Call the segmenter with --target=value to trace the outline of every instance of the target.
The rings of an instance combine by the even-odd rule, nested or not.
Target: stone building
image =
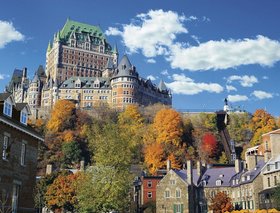
[[[116,47],[112,48],[110,44],[106,40],[105,36],[99,27],[81,23],[74,21],[68,19],[63,28],[54,35],[53,41],[49,43],[46,54],[46,73],[40,65],[32,80],[27,80],[27,70],[16,70],[6,91],[12,92],[17,100],[29,103],[34,118],[40,117],[44,113],[50,111],[55,103],[59,99],[68,99],[75,100],[80,108],[92,108],[96,102],[105,103],[118,110],[123,110],[127,105],[136,104],[145,106],[159,102],[168,105],[172,105],[172,96],[162,80],[157,86],[150,81],[140,77],[136,67],[132,65],[127,56],[125,54],[119,62],[118,59],[118,51]]]
[[[0,149],[1,153],[0,166],[0,199],[5,202],[7,212],[20,213],[35,212],[33,197],[33,191],[35,184],[37,161],[37,157],[38,143],[43,141],[43,138],[27,124],[28,117],[30,114],[30,110],[28,105],[23,103],[16,103],[11,93],[0,93]]]

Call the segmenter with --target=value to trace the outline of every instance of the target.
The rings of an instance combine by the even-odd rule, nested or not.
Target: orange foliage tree
[[[211,200],[210,210],[213,210],[214,213],[218,213],[231,212],[233,210],[233,206],[231,202],[231,200],[226,193],[222,192],[218,192]]]
[[[171,143],[177,146],[181,145],[181,137],[183,133],[183,129],[182,120],[180,114],[176,111],[172,109],[161,109],[156,115],[154,119],[153,126],[156,136],[156,141],[159,143]]]
[[[153,143],[145,146],[144,151],[144,159],[150,173],[154,175],[158,169],[165,165],[165,163],[163,159],[164,157],[164,152],[162,144],[157,143]]]
[[[47,130],[50,132],[55,133],[64,131],[66,129],[71,128],[74,126],[75,116],[75,105],[73,102],[66,100],[58,100],[54,106],[54,107],[51,113],[51,117],[47,124]]]
[[[64,211],[62,210],[72,211],[74,210],[78,203],[78,201],[76,195],[77,182],[79,175],[77,174],[72,174],[65,176],[66,175],[61,175],[57,177],[54,181],[47,189],[46,196],[45,195],[47,206],[51,209],[57,211]]]
[[[251,140],[251,144],[253,145],[257,145],[261,143],[262,142],[261,137],[261,135],[276,129],[277,127],[276,122],[273,116],[272,116],[264,110],[262,109],[257,109],[253,115],[253,116],[249,125],[250,128],[253,133],[253,137]]]

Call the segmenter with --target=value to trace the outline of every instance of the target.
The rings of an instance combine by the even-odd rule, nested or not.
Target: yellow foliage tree
[[[173,153],[172,153],[168,156],[168,160],[172,161],[171,162],[171,168],[174,169],[180,169],[181,167],[180,163],[178,161]]]
[[[164,151],[162,145],[163,144],[155,143],[151,143],[153,144],[146,145],[144,149],[144,156],[145,164],[146,164],[148,168],[150,173],[154,175],[158,169],[164,166],[165,164],[164,160],[163,159],[164,155]]]
[[[153,126],[156,136],[156,141],[159,143],[170,143],[175,145],[178,146],[181,144],[181,137],[183,133],[183,129],[182,120],[180,114],[176,111],[172,109],[161,109],[156,115],[154,119]]]
[[[257,109],[254,114],[249,125],[250,128],[253,133],[253,137],[251,140],[251,144],[253,145],[257,145],[261,143],[262,142],[261,137],[261,135],[276,129],[277,127],[275,120],[271,115],[264,110],[262,109]]]
[[[53,110],[52,110],[50,119],[47,124],[47,130],[50,132],[55,133],[64,131],[65,129],[73,127],[75,118],[75,105],[73,102],[66,100],[58,100],[54,106]]]

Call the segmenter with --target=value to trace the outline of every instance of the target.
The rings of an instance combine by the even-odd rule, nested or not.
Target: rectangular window
[[[13,190],[12,203],[12,213],[17,213],[18,204],[18,200],[20,187],[18,184],[14,184],[13,186]]]
[[[20,122],[26,125],[27,123],[27,113],[23,112],[21,112],[21,117]]]
[[[275,162],[275,169],[278,169],[278,162]]]
[[[181,191],[182,190],[178,189],[176,191],[176,198],[180,198],[181,196]]]
[[[148,192],[147,195],[147,196],[150,200],[152,197],[152,192]]]
[[[147,187],[150,188],[152,187],[152,181],[148,181],[147,183]]]
[[[277,176],[274,176],[274,184],[276,187],[277,183]]]
[[[165,198],[169,198],[170,196],[170,191],[168,190],[166,191],[165,192]]]
[[[174,209],[174,213],[183,213],[183,204],[175,204],[173,205]]]
[[[175,180],[170,180],[170,184],[173,185],[177,184],[176,183]]]
[[[6,102],[4,102],[4,114],[10,117],[12,116],[12,105],[10,103]]]
[[[3,160],[7,160],[9,156],[9,137],[6,135],[4,135],[3,147],[2,154],[2,158]]]
[[[26,151],[26,145],[23,141],[21,148],[21,165],[25,165]]]
[[[270,187],[270,177],[267,178],[268,187]]]

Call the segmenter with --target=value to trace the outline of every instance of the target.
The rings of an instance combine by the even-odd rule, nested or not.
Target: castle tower
[[[138,82],[138,73],[137,73],[135,68],[130,62],[127,56],[125,55],[124,55],[120,62],[116,71],[116,72],[111,79],[112,95],[112,104],[113,108],[115,108],[119,110],[124,110],[127,105],[135,104],[136,102],[136,98],[135,100],[137,90]]]

